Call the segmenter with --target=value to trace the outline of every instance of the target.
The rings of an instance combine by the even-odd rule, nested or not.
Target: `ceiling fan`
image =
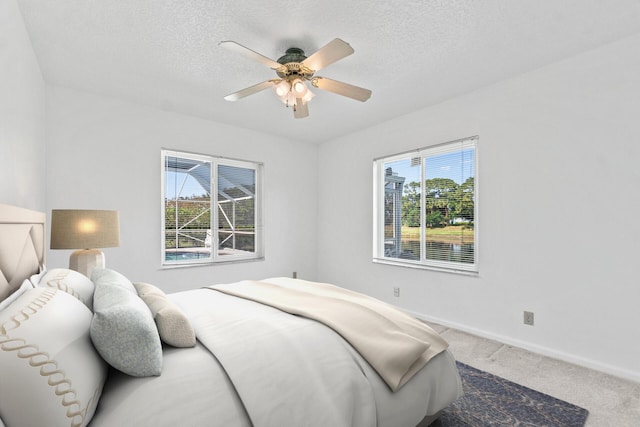
[[[271,87],[286,106],[293,108],[295,118],[303,118],[309,115],[308,102],[315,96],[307,86],[307,82],[316,88],[364,102],[372,95],[370,90],[327,78],[313,75],[318,71],[339,60],[354,53],[353,48],[347,43],[337,37],[311,55],[307,57],[302,49],[294,47],[287,49],[284,55],[275,61],[263,55],[233,41],[223,41],[218,44],[229,50],[241,54],[274,70],[279,78],[268,80],[246,88],[224,97],[227,101],[235,101]]]

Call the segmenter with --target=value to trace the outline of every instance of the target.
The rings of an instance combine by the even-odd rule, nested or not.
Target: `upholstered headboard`
[[[45,223],[46,215],[43,213],[13,206],[0,204],[0,302],[13,292],[18,289],[24,280],[44,269],[45,247]]]

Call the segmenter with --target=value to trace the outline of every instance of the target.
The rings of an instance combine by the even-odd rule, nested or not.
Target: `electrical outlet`
[[[400,288],[398,287],[394,287],[394,297],[399,297],[400,295]]]
[[[534,324],[534,313],[529,311],[524,311],[523,316],[524,324],[527,325],[533,326]]]

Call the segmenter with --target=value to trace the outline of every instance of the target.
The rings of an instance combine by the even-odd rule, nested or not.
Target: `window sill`
[[[389,265],[408,268],[426,270],[470,276],[479,277],[479,272],[474,270],[466,270],[451,268],[442,267],[422,264],[413,262],[401,261],[394,260],[387,258],[372,258],[373,263]]]
[[[260,257],[244,258],[240,258],[232,259],[221,261],[212,261],[184,263],[178,263],[164,264],[164,263],[160,265],[160,270],[165,270],[185,268],[192,267],[202,267],[209,266],[234,264],[251,262],[258,261],[264,261],[266,257],[262,256]]]

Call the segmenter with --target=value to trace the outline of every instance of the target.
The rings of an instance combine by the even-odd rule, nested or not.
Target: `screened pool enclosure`
[[[254,258],[260,254],[258,231],[258,187],[260,164],[190,154],[163,151],[163,185],[164,201],[163,264],[212,262],[230,260],[237,258]]]

